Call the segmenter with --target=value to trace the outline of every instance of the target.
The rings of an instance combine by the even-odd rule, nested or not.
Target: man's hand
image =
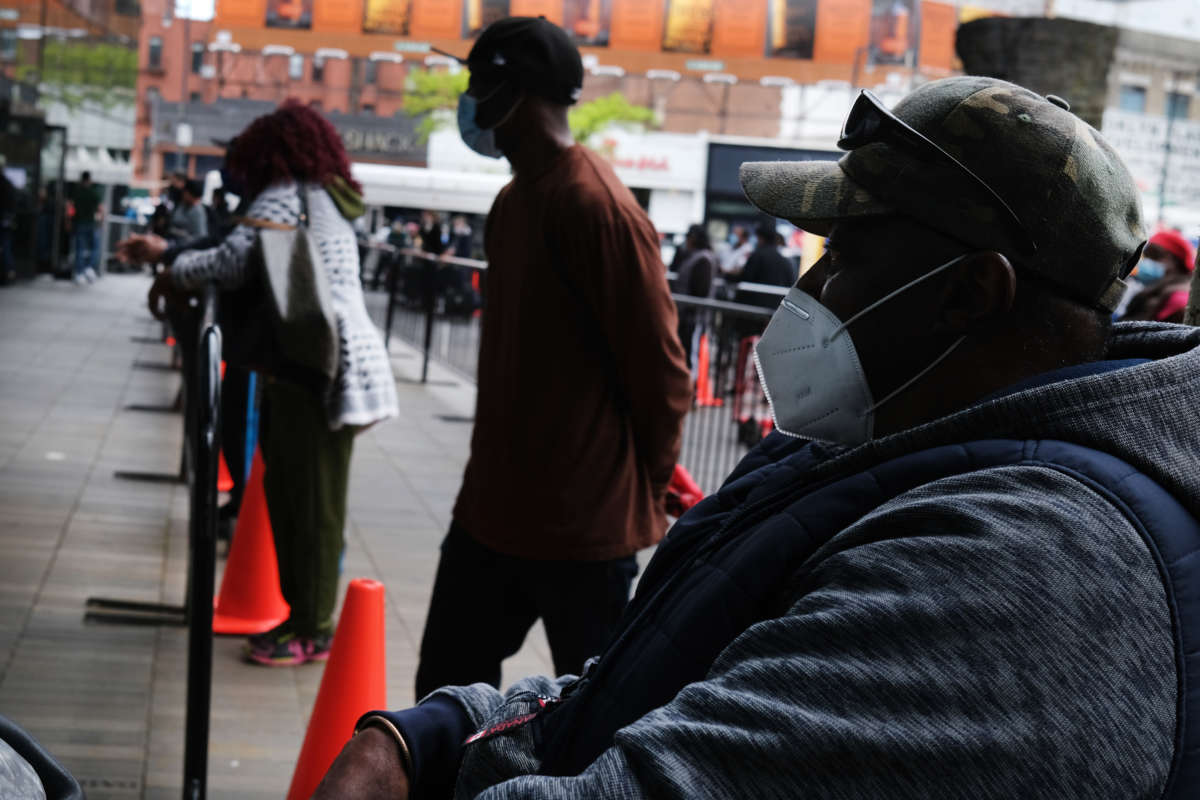
[[[312,800],[408,800],[409,792],[408,778],[402,765],[397,743],[387,731],[377,727],[367,727],[348,741],[315,791]]]
[[[165,320],[167,306],[177,306],[186,304],[187,293],[174,285],[169,270],[165,270],[156,276],[148,294],[148,306],[151,314],[158,320]]]
[[[159,261],[169,246],[166,240],[154,234],[135,234],[124,240],[117,245],[117,258],[124,262],[155,263]]]

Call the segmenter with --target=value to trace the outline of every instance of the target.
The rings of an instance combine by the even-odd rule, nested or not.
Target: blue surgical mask
[[[461,138],[470,149],[484,156],[491,158],[500,158],[504,155],[495,142],[494,129],[484,129],[478,126],[475,120],[477,103],[474,97],[464,92],[459,99],[457,117]]]
[[[1166,269],[1165,263],[1161,261],[1143,257],[1138,264],[1137,270],[1133,277],[1142,284],[1148,284],[1156,282],[1164,277]]]

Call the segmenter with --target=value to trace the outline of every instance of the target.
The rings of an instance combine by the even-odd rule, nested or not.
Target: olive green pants
[[[324,410],[310,391],[290,383],[276,380],[268,382],[265,392],[267,423],[263,432],[264,488],[275,543],[282,594],[291,607],[288,629],[298,636],[308,637],[334,629],[332,617],[337,597],[340,559],[343,549],[350,458],[356,429],[350,426],[332,432],[328,427]]]

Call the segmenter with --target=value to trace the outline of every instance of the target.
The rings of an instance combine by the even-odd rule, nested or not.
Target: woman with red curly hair
[[[250,638],[244,653],[251,662],[267,665],[292,665],[327,658],[331,642],[345,517],[350,457],[354,436],[362,428],[397,414],[394,380],[382,339],[367,314],[361,289],[357,242],[350,221],[364,213],[360,188],[351,175],[349,161],[337,130],[318,112],[291,99],[274,112],[257,119],[232,141],[226,159],[226,190],[250,199],[245,218],[217,246],[179,253],[158,280],[150,298],[171,297],[176,290],[196,290],[212,280],[223,288],[235,288],[245,281],[259,230],[266,225],[301,225],[301,193],[308,210],[307,227],[329,281],[340,346],[338,373],[326,396],[276,377],[266,385],[262,449],[265,463],[264,488],[276,545],[282,593],[292,609],[289,619],[270,632]]]

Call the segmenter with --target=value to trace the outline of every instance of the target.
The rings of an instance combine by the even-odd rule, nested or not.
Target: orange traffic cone
[[[288,618],[290,610],[280,591],[277,558],[262,484],[264,467],[260,452],[256,452],[238,517],[237,524],[213,618],[213,632],[223,634],[253,634],[268,631]]]
[[[223,451],[219,451],[219,458],[217,488],[219,492],[231,492],[234,487],[234,482],[223,453]]]
[[[713,397],[709,374],[709,350],[707,333],[702,333],[699,339],[698,350],[698,370],[696,392],[696,402],[699,407],[719,407],[723,405],[723,399]]]
[[[218,491],[223,492],[231,492],[235,486],[224,455],[223,450],[220,450],[219,457],[217,487]],[[220,366],[220,374],[223,382],[226,370],[226,362],[221,361]]]
[[[386,670],[383,583],[368,579],[354,579],[349,584],[343,609],[291,784],[287,796],[288,800],[303,800],[310,797],[353,731],[354,723],[367,711],[386,708]]]

